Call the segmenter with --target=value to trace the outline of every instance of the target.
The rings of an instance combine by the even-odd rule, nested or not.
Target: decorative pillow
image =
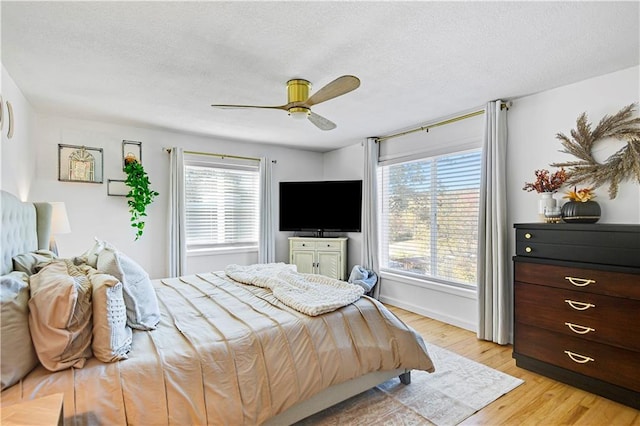
[[[79,264],[85,263],[93,268],[97,268],[97,261],[99,253],[106,247],[110,245],[105,241],[100,240],[96,237],[94,237],[95,242],[93,246],[84,253],[78,257],[74,258],[74,263]]]
[[[57,258],[56,254],[48,250],[37,250],[32,252],[20,254],[13,257],[13,270],[23,272],[29,275],[35,274],[44,266],[53,260]]]
[[[93,289],[93,298],[92,302],[93,312],[93,334],[92,349],[95,357],[104,362],[112,362],[128,358],[127,353],[131,350],[132,336],[132,330],[127,324],[127,316],[123,293],[123,285],[113,276],[96,272],[92,272],[89,276]]]
[[[0,277],[0,306],[1,310],[0,323],[1,344],[0,357],[1,389],[3,390],[17,382],[25,376],[39,363],[32,341],[28,321],[29,314],[28,305],[29,297],[28,274],[15,271]]]
[[[69,259],[57,259],[45,266],[41,271],[30,278],[31,298],[29,302],[29,326],[38,357],[45,368],[51,371],[57,371],[71,367],[82,368],[87,358],[91,357],[92,320],[91,293],[91,284],[85,273]]]
[[[148,274],[142,267],[121,252],[111,247],[105,247],[98,255],[97,267],[99,271],[113,276],[123,284],[124,301],[126,306],[128,325],[135,329],[146,330],[151,330],[155,329],[160,319],[160,314],[156,294]]]

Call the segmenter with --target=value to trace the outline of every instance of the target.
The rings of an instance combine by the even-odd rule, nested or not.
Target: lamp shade
[[[67,214],[66,208],[64,202],[50,202],[52,209],[51,231],[52,235],[70,233],[71,231],[70,225]]]

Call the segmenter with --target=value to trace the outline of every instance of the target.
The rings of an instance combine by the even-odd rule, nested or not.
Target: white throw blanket
[[[272,290],[274,296],[283,303],[291,308],[308,315],[315,316],[332,311],[343,306],[353,303],[363,295],[364,291],[362,287],[320,275],[298,273],[295,266],[282,263],[274,263],[270,264],[257,264],[246,266],[233,264],[225,267],[225,274],[230,278],[236,281]]]

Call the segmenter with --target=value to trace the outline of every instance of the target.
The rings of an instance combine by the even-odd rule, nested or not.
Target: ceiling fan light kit
[[[336,79],[323,87],[309,98],[309,92],[312,84],[307,80],[301,79],[292,79],[287,82],[287,104],[278,106],[239,105],[217,104],[211,104],[212,107],[229,109],[238,108],[250,108],[279,109],[287,111],[290,116],[296,119],[301,119],[306,118],[317,127],[322,130],[331,130],[337,127],[335,123],[311,111],[311,106],[315,105],[345,94],[359,87],[360,81],[357,77],[349,75],[344,75]]]
[[[293,108],[289,108],[288,112],[291,117],[295,119],[307,119],[311,112],[310,109],[303,107],[291,107]]]

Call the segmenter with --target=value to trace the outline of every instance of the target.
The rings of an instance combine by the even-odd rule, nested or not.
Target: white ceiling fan
[[[212,107],[229,109],[240,108],[251,108],[278,109],[287,111],[289,115],[295,118],[307,118],[317,127],[322,130],[331,130],[336,128],[336,124],[329,120],[311,111],[311,107],[318,104],[345,94],[354,90],[360,86],[360,81],[357,77],[350,75],[345,75],[337,78],[323,87],[310,97],[309,94],[311,83],[303,79],[292,79],[287,82],[287,87],[288,101],[285,105],[275,106],[240,105],[213,104]]]

